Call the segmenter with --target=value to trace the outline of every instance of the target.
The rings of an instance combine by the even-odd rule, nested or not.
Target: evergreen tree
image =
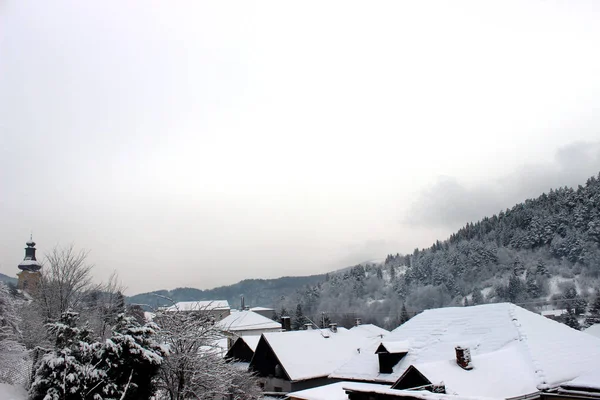
[[[509,281],[507,291],[508,300],[513,303],[516,303],[522,300],[525,289],[523,283],[517,276],[513,274],[509,277]]]
[[[535,298],[533,299],[540,297],[541,293],[541,290],[534,274],[530,272],[529,271],[527,275],[526,286],[526,290],[530,298]]]
[[[292,322],[292,329],[295,330],[301,330],[305,324],[306,320],[303,313],[302,306],[301,304],[297,304],[295,315]]]
[[[404,324],[406,322],[410,319],[410,317],[406,308],[405,304],[403,304],[402,307],[400,317],[400,324]]]
[[[133,317],[129,317],[124,314],[119,314],[112,335],[104,349],[103,359],[109,379],[113,382],[120,393],[126,393],[121,399],[148,399],[154,394],[154,388],[152,378],[157,374],[163,359],[167,354],[165,350],[154,340],[159,327],[152,322],[141,326]]]
[[[564,323],[570,327],[577,330],[580,330],[581,328],[576,316],[572,310],[570,310],[564,317]]]
[[[100,344],[96,342],[91,342],[90,333],[87,329],[81,329],[76,326],[79,318],[78,313],[64,312],[57,322],[48,324],[48,331],[55,341],[55,349],[43,356],[35,371],[35,377],[29,392],[31,400],[65,400],[102,398],[103,389],[110,393],[115,392],[115,388],[106,382],[106,372],[97,366],[99,362]]]
[[[596,289],[596,296],[594,300],[591,304],[588,311],[589,315],[585,319],[584,325],[586,328],[596,324],[600,324],[600,289]]]
[[[477,287],[473,293],[472,299],[473,305],[475,305],[484,304],[485,301],[484,300],[482,292],[481,292]]]

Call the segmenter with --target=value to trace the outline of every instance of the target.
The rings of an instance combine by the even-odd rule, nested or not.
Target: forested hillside
[[[232,307],[238,307],[240,303],[240,297],[244,296],[245,304],[251,306],[273,306],[282,297],[295,293],[304,286],[317,284],[325,279],[325,274],[300,277],[283,277],[275,279],[249,279],[241,281],[233,285],[218,287],[213,289],[205,290],[190,288],[179,288],[172,290],[163,290],[135,295],[127,298],[128,303],[141,304],[148,308],[156,308],[160,306],[170,304],[169,298],[176,302],[181,301],[214,300],[228,300]]]
[[[521,304],[531,309],[554,308],[569,309],[583,323],[586,302],[593,298],[599,286],[600,266],[600,176],[589,178],[585,185],[574,189],[565,187],[554,190],[535,199],[530,199],[498,214],[474,223],[469,223],[444,241],[438,241],[426,249],[416,249],[409,255],[388,255],[384,263],[359,265],[340,273],[328,275],[326,280],[281,301],[284,307],[318,319],[322,312],[346,324],[355,316],[390,327],[397,325],[402,319],[401,312],[403,304],[412,313],[428,308],[489,302],[508,301]]]

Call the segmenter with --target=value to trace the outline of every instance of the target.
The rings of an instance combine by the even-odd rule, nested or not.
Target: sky
[[[0,272],[14,277],[31,231],[41,257],[57,245],[89,250],[88,260],[98,281],[117,271],[129,294],[178,287],[212,288],[246,279],[322,273],[395,253],[407,253],[445,238],[469,221],[476,221],[555,187],[582,184],[600,170],[600,3],[595,1],[381,1],[231,2],[163,1],[57,1],[2,0],[0,10]]]

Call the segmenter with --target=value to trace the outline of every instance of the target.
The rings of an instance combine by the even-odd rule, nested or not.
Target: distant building
[[[250,310],[232,312],[231,314],[215,324],[229,339],[228,348],[231,347],[238,337],[253,335],[259,336],[263,333],[272,332],[281,332],[283,326],[278,322],[274,321]]]
[[[272,318],[276,311],[272,308],[262,307],[253,307],[249,310],[268,318]]]
[[[25,255],[24,260],[17,267],[22,271],[17,274],[18,278],[18,288],[24,291],[31,293],[37,289],[41,276],[41,271],[42,266],[36,259],[36,254],[35,241],[34,243],[31,236],[30,241],[26,242]]]
[[[230,315],[231,311],[229,304],[227,300],[213,300],[211,301],[188,301],[175,303],[174,305],[164,308],[164,311],[171,312],[187,312],[205,315],[215,322],[218,322]]]

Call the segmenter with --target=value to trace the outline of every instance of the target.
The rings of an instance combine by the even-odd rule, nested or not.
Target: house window
[[[265,387],[265,383],[263,382],[259,382],[259,387],[264,390]]]
[[[280,387],[275,386],[274,388],[274,392],[282,392],[282,388]]]

